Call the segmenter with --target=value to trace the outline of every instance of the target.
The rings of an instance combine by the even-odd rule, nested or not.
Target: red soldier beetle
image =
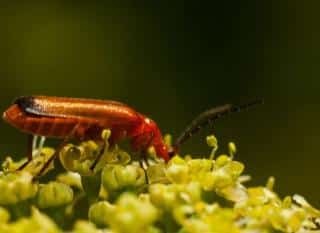
[[[172,147],[169,147],[164,143],[162,135],[156,123],[151,119],[122,103],[114,101],[60,97],[36,96],[24,96],[16,99],[13,104],[3,113],[3,119],[16,128],[31,135],[28,141],[28,160],[18,169],[23,169],[32,159],[32,141],[33,135],[58,138],[62,138],[63,141],[52,156],[41,169],[38,175],[41,175],[55,158],[63,147],[70,139],[103,141],[101,135],[103,130],[107,128],[111,130],[111,137],[108,139],[111,146],[125,138],[131,138],[131,145],[134,150],[139,152],[146,156],[147,149],[153,145],[157,155],[167,162],[179,149],[182,144],[202,127],[210,123],[216,119],[229,113],[239,111],[260,103],[261,101],[252,102],[252,103],[237,107],[228,104],[216,108],[210,109],[200,114],[183,132]],[[104,144],[102,149],[90,168],[93,169],[99,160],[104,151]]]

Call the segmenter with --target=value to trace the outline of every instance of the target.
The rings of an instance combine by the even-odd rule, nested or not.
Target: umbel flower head
[[[93,172],[90,168],[102,147],[94,141],[86,141],[77,145],[69,144],[63,148],[59,156],[63,169],[50,165],[46,171],[56,172],[54,176],[47,174],[39,180],[32,180],[41,167],[54,152],[53,148],[43,148],[33,161],[22,171],[15,171],[24,161],[15,162],[9,156],[3,163],[3,170],[0,174],[0,232],[39,232],[110,233],[141,232],[154,233],[167,232],[190,233],[273,233],[277,232],[300,233],[320,233],[320,212],[299,195],[288,196],[281,198],[274,190],[275,178],[271,176],[265,185],[249,188],[244,182],[249,180],[250,176],[244,174],[245,167],[243,163],[235,160],[237,151],[234,143],[228,143],[228,154],[218,154],[218,140],[214,135],[207,136],[207,143],[211,150],[202,159],[189,156],[176,155],[166,164],[155,156],[155,151],[152,147],[148,151],[150,155],[148,161],[140,161],[134,156],[117,145],[110,148],[108,142],[111,131],[106,129],[103,134],[107,147]],[[166,137],[166,143],[170,143],[170,137]]]

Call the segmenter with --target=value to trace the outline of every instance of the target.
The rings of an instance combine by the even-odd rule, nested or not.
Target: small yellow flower
[[[106,165],[103,170],[102,173],[102,184],[104,188],[108,191],[114,191],[129,188],[135,188],[140,187],[146,183],[145,174],[144,170],[137,164],[131,164],[129,165]]]
[[[64,205],[70,203],[73,199],[73,192],[71,188],[67,185],[62,183],[56,182],[50,182],[50,183],[42,185],[40,187],[37,197],[37,203],[40,208],[45,208],[59,206]]]

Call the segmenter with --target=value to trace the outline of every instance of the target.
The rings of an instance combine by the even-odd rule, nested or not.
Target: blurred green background
[[[24,3],[1,3],[0,12],[0,108],[3,112],[17,96],[35,94],[110,99],[124,102],[154,119],[164,133],[171,133],[175,138],[198,113],[211,107],[226,103],[242,103],[259,98],[265,98],[265,104],[249,111],[233,115],[217,121],[213,129],[205,129],[186,143],[182,149],[182,153],[190,152],[196,154],[209,153],[204,136],[213,131],[220,141],[220,152],[227,152],[227,141],[234,141],[238,147],[237,159],[243,161],[247,166],[245,171],[253,176],[252,185],[263,184],[269,175],[276,176],[276,189],[281,195],[301,193],[319,208],[319,142],[320,58],[319,1],[283,1],[217,1],[212,5],[186,3],[182,1],[138,3],[127,1],[123,5],[100,1],[85,3],[74,1],[47,1],[40,3],[28,1]],[[0,159],[10,154],[25,155],[25,135],[1,122]]]

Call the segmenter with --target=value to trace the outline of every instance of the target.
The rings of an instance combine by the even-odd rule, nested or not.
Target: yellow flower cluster
[[[228,143],[229,153],[217,155],[218,141],[213,135],[207,136],[207,143],[212,149],[206,158],[198,158],[175,156],[166,164],[154,156],[154,150],[150,149],[150,158],[147,164],[134,160],[132,156],[117,146],[110,148],[107,142],[111,131],[105,131],[103,135],[108,146],[94,171],[90,168],[101,148],[93,141],[82,142],[79,146],[70,144],[63,148],[59,156],[62,166],[68,172],[57,171],[54,178],[48,174],[35,182],[32,178],[54,151],[49,148],[44,148],[34,161],[21,172],[14,171],[23,161],[14,162],[10,157],[3,162],[3,170],[0,174],[0,232],[9,233],[36,232],[105,233],[138,233],[142,232],[153,233],[167,232],[190,233],[273,233],[277,232],[300,233],[320,233],[320,211],[311,206],[302,196],[296,195],[280,198],[273,189],[275,179],[271,176],[266,185],[255,187],[246,187],[244,182],[251,178],[243,173],[245,166],[234,158],[236,151],[235,143]],[[52,163],[48,171],[54,168]]]

